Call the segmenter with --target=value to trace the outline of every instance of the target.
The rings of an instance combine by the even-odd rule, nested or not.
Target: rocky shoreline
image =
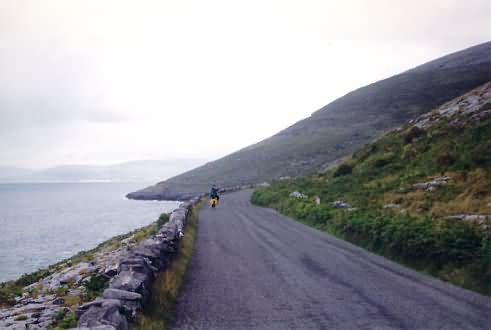
[[[197,193],[191,192],[186,192],[164,191],[160,192],[142,191],[132,192],[127,194],[126,196],[128,199],[141,200],[156,200],[179,201],[186,201],[190,200],[195,197]]]
[[[205,195],[207,190],[208,192],[210,187],[209,185],[193,185],[180,190],[176,190],[166,186],[166,182],[164,182],[133,192],[128,193],[126,197],[130,199],[139,200],[157,200],[180,201],[188,201],[199,195]],[[265,183],[255,184],[239,185],[222,188],[220,189],[220,193],[224,193],[247,189],[254,188]]]
[[[162,225],[156,233],[138,242],[137,233],[99,250],[88,261],[80,261],[73,265],[69,263],[61,265],[60,269],[37,281],[23,288],[22,295],[15,297],[15,305],[8,308],[0,309],[0,329],[41,329],[61,327],[66,328],[76,327],[78,322],[79,329],[128,329],[128,323],[134,320],[137,314],[149,300],[151,285],[157,273],[164,270],[177,250],[178,242],[183,236],[189,210],[198,203],[199,197],[193,197],[171,213],[169,221]]]

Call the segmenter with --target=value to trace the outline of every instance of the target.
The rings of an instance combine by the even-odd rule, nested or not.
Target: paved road
[[[219,208],[213,210],[207,207],[200,214],[200,221],[196,251],[191,262],[182,294],[178,299],[175,329],[446,329],[491,329],[491,299],[449,285],[400,266],[345,242],[302,225],[271,210],[252,206],[249,201],[251,191],[243,191],[223,196]]]

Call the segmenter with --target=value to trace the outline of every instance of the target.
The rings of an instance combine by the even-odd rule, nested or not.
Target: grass
[[[457,129],[447,125],[451,119],[442,120],[425,131],[407,125],[402,131],[390,133],[375,142],[360,149],[338,167],[323,173],[289,180],[275,181],[270,187],[257,189],[252,198],[252,202],[261,206],[271,207],[308,225],[333,234],[382,255],[455,284],[491,296],[491,241],[483,225],[477,223],[446,219],[452,215],[466,213],[491,213],[491,209],[487,206],[491,201],[491,119],[478,122],[466,122],[465,127]],[[430,181],[439,176],[451,176],[447,184],[439,186],[432,191],[411,189],[413,184]],[[352,204],[356,211],[335,209],[331,203],[340,199]],[[294,190],[310,196],[306,199],[297,199],[289,196]],[[398,203],[399,209],[385,209],[384,204]],[[317,196],[322,200],[319,206],[314,201]]]
[[[476,87],[489,81],[489,64],[460,65],[454,59],[466,57],[463,52],[449,62],[456,63],[455,67],[447,67],[443,70],[439,66],[426,65],[358,89],[340,98],[318,111],[267,139],[197,168],[167,180],[146,190],[160,194],[166,191],[193,192],[208,192],[211,181],[222,187],[228,187],[259,183],[282,177],[308,175],[321,170],[340,159],[349,155],[364,144],[368,143],[388,130],[399,126],[408,120],[467,92]],[[417,138],[418,132],[413,132],[413,136],[408,136],[408,141],[413,138]],[[480,55],[479,58],[491,63],[487,56]],[[382,165],[385,160],[380,160],[378,164]]]
[[[152,291],[151,301],[141,314],[137,318],[136,322],[129,327],[133,330],[163,330],[173,319],[175,306],[178,295],[183,283],[185,274],[194,250],[194,244],[196,239],[198,223],[198,213],[204,203],[203,201],[191,210],[185,230],[185,235],[179,244],[178,252],[166,270],[158,275],[153,285]]]
[[[83,301],[91,301],[97,297],[101,296],[104,291],[109,285],[109,278],[102,274],[96,274],[98,275],[91,276],[90,280],[88,282],[84,283],[85,285],[86,291],[83,298],[84,298]]]
[[[49,330],[54,330],[71,329],[75,327],[77,327],[78,323],[76,319],[75,313],[72,312],[60,311],[57,316],[56,321],[47,328]]]
[[[14,321],[20,321],[27,320],[28,318],[28,316],[23,314],[21,315],[19,315],[14,318]]]

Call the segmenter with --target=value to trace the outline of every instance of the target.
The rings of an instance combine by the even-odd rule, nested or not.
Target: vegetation
[[[20,296],[23,292],[23,288],[37,282],[46,277],[67,267],[75,265],[81,262],[90,262],[94,257],[96,253],[105,250],[113,250],[121,247],[121,241],[132,236],[135,241],[139,242],[149,236],[157,233],[161,226],[169,220],[169,214],[163,213],[156,222],[125,234],[116,236],[100,244],[96,247],[88,251],[82,251],[72,257],[29,274],[24,274],[17,280],[0,283],[0,307],[11,306],[15,304],[15,297]],[[102,276],[94,276],[89,282],[85,284],[87,290],[85,297],[82,297],[82,301],[89,301],[100,295],[107,286],[109,280]],[[68,292],[68,287],[62,286],[54,293],[59,297],[65,297]],[[29,291],[31,297],[36,297],[39,292],[40,288],[36,287]],[[69,298],[73,301],[74,298]]]
[[[153,284],[151,300],[147,307],[130,328],[134,330],[138,329],[145,330],[160,330],[165,329],[169,322],[171,322],[174,314],[174,309],[177,297],[183,283],[185,273],[192,256],[197,233],[198,219],[198,213],[204,202],[202,202],[193,208],[189,215],[185,235],[179,244],[178,252],[176,256],[172,261],[166,271],[159,274]]]
[[[6,282],[4,283],[0,283],[0,308],[12,305],[16,304],[15,303],[15,297],[21,295],[22,293],[22,287],[18,285],[17,285],[13,282]]]
[[[341,164],[336,170],[333,174],[334,177],[337,177],[347,175],[352,173],[352,168],[350,165],[346,164]]]
[[[458,113],[455,117],[443,118],[427,129],[420,129],[407,124],[402,130],[389,133],[374,143],[365,146],[356,152],[339,167],[320,174],[288,180],[275,181],[271,186],[258,189],[251,199],[255,204],[274,208],[313,227],[326,231],[390,258],[466,288],[491,295],[491,224],[489,220],[469,221],[449,218],[459,214],[489,214],[491,199],[491,118],[475,121],[470,120],[464,115]],[[414,184],[432,181],[440,177],[445,182],[428,189],[415,189]],[[331,203],[337,200],[348,202],[356,209],[335,209]],[[290,198],[291,191],[298,191],[310,197],[306,199]],[[463,126],[450,125],[456,118]],[[322,202],[318,205],[314,202],[317,195]]]
[[[86,293],[85,301],[90,301],[101,295],[108,286],[109,284],[109,278],[102,274],[98,274],[96,275],[91,277],[89,282],[85,283]]]
[[[28,319],[28,316],[23,314],[21,315],[19,315],[14,318],[15,321],[23,321]]]
[[[488,43],[436,60],[400,74],[353,91],[329,104],[311,115],[267,139],[222,158],[144,190],[145,196],[152,195],[161,196],[169,192],[208,192],[210,183],[215,183],[222,187],[259,183],[287,176],[291,177],[311,174],[324,168],[333,162],[352,153],[363,145],[382,135],[386,130],[396,127],[413,118],[486,82],[491,80],[491,48]],[[407,136],[407,140],[416,139],[418,132],[416,130]],[[387,160],[381,160],[376,164],[382,167]],[[482,62],[474,62],[478,57]]]
[[[76,319],[75,313],[71,312],[60,311],[60,312],[57,316],[56,322],[49,326],[47,330],[54,330],[69,329],[77,327],[78,323]]]

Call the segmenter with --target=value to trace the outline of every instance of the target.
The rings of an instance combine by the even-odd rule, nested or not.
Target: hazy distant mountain
[[[491,41],[441,58],[392,77],[358,89],[332,102],[305,119],[263,141],[193,170],[129,195],[130,198],[145,199],[165,199],[174,198],[177,192],[206,192],[212,182],[222,186],[228,186],[267,181],[284,176],[295,176],[308,174],[326,167],[334,161],[351,153],[362,145],[368,143],[388,130],[400,125],[409,119],[431,110],[437,106],[491,80]]]
[[[74,165],[60,166],[38,171],[28,170],[11,167],[0,167],[0,181],[7,182],[65,182],[110,181],[127,182],[129,181],[144,182],[159,180],[170,177],[201,165],[206,162],[201,159],[175,159],[173,160],[149,160],[135,161],[119,164],[107,166]]]
[[[19,178],[25,177],[30,175],[35,171],[31,170],[22,168],[6,166],[0,166],[0,181],[11,181],[21,179]]]

